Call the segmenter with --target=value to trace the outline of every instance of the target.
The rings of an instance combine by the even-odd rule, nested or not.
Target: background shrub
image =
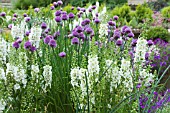
[[[149,28],[149,30],[142,32],[144,33],[140,34],[148,39],[153,39],[153,40],[157,38],[161,38],[161,39],[166,41],[170,41],[170,34],[167,29],[163,28],[164,27],[160,27],[156,26],[158,27],[153,27]]]
[[[168,2],[170,2],[170,0],[158,0],[156,1],[148,2],[149,7],[153,10],[155,11],[159,11],[163,8],[167,6],[168,6]]]
[[[161,12],[164,17],[166,18],[170,18],[170,6],[163,8]]]

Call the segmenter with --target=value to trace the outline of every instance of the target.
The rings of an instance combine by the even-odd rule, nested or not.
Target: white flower
[[[99,63],[97,55],[93,57],[91,56],[89,56],[88,63],[88,70],[89,74],[93,74],[91,75],[95,74],[99,74],[100,68],[99,67]]]
[[[14,87],[15,92],[16,90],[20,89],[20,85],[19,84],[15,84]]]
[[[6,80],[6,76],[3,68],[0,68],[0,79],[7,81]]]
[[[107,24],[100,24],[99,35],[100,38],[104,37],[102,36],[107,36],[108,34],[108,28]]]
[[[52,76],[52,66],[47,65],[42,68],[44,69],[43,74],[45,83],[45,87],[43,88],[45,92],[47,90],[45,89],[49,86],[51,89]]]
[[[6,103],[2,98],[0,101],[0,113],[3,113],[3,110],[5,110]]]

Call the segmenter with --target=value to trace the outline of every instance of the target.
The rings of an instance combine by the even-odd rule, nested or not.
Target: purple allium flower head
[[[83,29],[81,26],[78,26],[76,29],[77,32],[80,33],[84,30]]]
[[[60,36],[60,32],[58,31],[54,33],[53,36],[55,39],[59,36]]]
[[[115,22],[111,21],[110,21],[107,23],[111,26],[115,26],[117,24]]]
[[[18,49],[20,45],[19,44],[16,40],[13,44],[13,47],[17,49]]]
[[[138,90],[141,86],[140,82],[139,84],[137,84],[136,88],[138,88]]]
[[[58,2],[57,0],[57,5],[60,6],[64,3],[60,0]]]
[[[74,7],[72,6],[71,10],[74,10]]]
[[[42,29],[46,29],[47,28],[47,24],[44,22],[42,22],[41,27]]]
[[[162,67],[167,65],[167,63],[165,62],[160,62],[160,66]]]
[[[12,21],[16,21],[16,17],[14,17],[13,16]]]
[[[113,36],[116,41],[119,37],[120,38],[121,33],[120,32],[117,28],[115,31],[114,29],[114,33]]]
[[[75,37],[79,37],[79,33],[76,31],[72,31],[72,35]]]
[[[128,26],[124,26],[121,28],[121,32],[124,34],[125,33],[125,29],[129,27]]]
[[[30,49],[31,52],[33,52],[37,50],[37,48],[35,46],[31,46]]]
[[[93,4],[92,9],[96,9],[96,6],[94,5]]]
[[[73,19],[75,16],[72,12],[68,14],[69,19]]]
[[[19,16],[15,13],[14,12],[13,17],[17,17],[16,18]]]
[[[132,59],[134,57],[134,53],[131,51],[130,50],[129,54],[131,57]]]
[[[25,17],[29,16],[25,13],[22,15]]]
[[[132,46],[135,47],[137,43],[137,39],[133,39],[131,43]]]
[[[79,39],[76,37],[75,37],[71,40],[72,44],[79,44]]]
[[[100,16],[98,15],[100,14],[96,13],[96,17]]]
[[[79,7],[77,7],[77,10],[80,11],[82,9]]]
[[[34,10],[35,12],[39,12],[40,9],[39,8],[35,8]]]
[[[21,43],[22,41],[22,39],[18,38],[16,41],[16,42]]]
[[[147,51],[145,54],[145,59],[148,60],[149,58],[149,53]]]
[[[61,22],[61,17],[60,16],[56,16],[55,21],[57,22]]]
[[[119,18],[117,15],[113,17],[114,20],[118,20]]]
[[[92,28],[88,27],[89,28],[85,28],[87,29],[85,30],[87,34],[91,34],[93,32]]]
[[[117,47],[118,46],[121,46],[123,43],[124,42],[120,39],[119,38],[116,42]]]
[[[161,59],[160,55],[155,55],[154,58],[154,60],[160,60]]]
[[[62,12],[59,10],[58,9],[55,13],[55,16],[60,16]]]
[[[30,32],[28,31],[26,31],[25,35],[28,36],[29,36]]]
[[[47,44],[50,42],[51,38],[50,36],[46,36],[46,38],[44,38],[44,43]]]
[[[12,29],[12,24],[9,24],[8,27],[10,29]]]
[[[79,36],[83,41],[85,38],[85,36],[83,32],[82,31],[79,35]]]
[[[94,22],[97,24],[101,23],[99,22],[101,21],[97,18],[95,18]]]
[[[85,8],[81,8],[81,11],[84,12],[87,10]]]
[[[57,2],[53,2],[53,4],[56,8],[57,6]]]
[[[59,55],[61,58],[65,57],[66,55],[66,53],[64,52],[60,52]]]
[[[6,15],[6,13],[5,12],[2,12],[1,11],[0,16],[5,17]]]
[[[127,34],[132,32],[130,28],[129,27],[125,29],[125,33],[127,33]]]
[[[51,39],[49,43],[49,47],[50,46],[54,48],[57,46],[56,41],[53,39]]]
[[[50,9],[53,10],[56,8],[53,6],[51,6]]]
[[[32,45],[30,41],[26,41],[28,42],[25,42],[24,47],[25,49],[29,49]]]
[[[131,31],[129,34],[128,32],[128,37],[131,38],[135,37],[134,36],[134,35]]]
[[[68,20],[68,18],[67,14],[63,14],[62,16],[62,20]]]
[[[67,14],[67,12],[66,11],[62,11],[62,14]]]
[[[91,8],[87,11],[92,12],[92,9]]]
[[[47,34],[50,32],[48,31],[50,30],[46,29],[43,31]]]
[[[25,22],[28,22],[32,19],[30,17],[25,17]]]
[[[91,22],[90,19],[87,18],[83,21],[85,21],[86,25],[90,23]]]
[[[147,43],[149,46],[153,45],[153,41],[152,40],[148,40]]]

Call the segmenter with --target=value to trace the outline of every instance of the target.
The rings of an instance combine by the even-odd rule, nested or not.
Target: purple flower
[[[49,47],[50,46],[54,48],[57,46],[56,41],[53,39],[51,39],[49,43]]]
[[[30,41],[26,41],[28,42],[25,42],[24,47],[25,49],[29,49],[32,45]]]
[[[129,27],[128,26],[124,26],[121,28],[121,32],[124,34],[125,33],[125,29]]]
[[[128,33],[128,37],[130,37],[130,38],[134,37],[134,34],[131,32],[132,33]]]
[[[12,29],[12,24],[9,24],[8,27],[10,29]]]
[[[85,28],[87,29],[85,30],[87,34],[91,34],[93,32],[92,28],[88,27],[89,28]]]
[[[19,16],[15,13],[14,12],[13,17],[17,17],[16,18]]]
[[[60,0],[58,2],[57,0],[57,5],[60,6],[64,3]]]
[[[60,32],[58,31],[54,33],[53,36],[54,38],[58,38],[56,37],[60,36]]]
[[[55,16],[60,16],[61,15],[61,11],[59,10],[58,10],[55,12]]]
[[[149,46],[153,45],[153,41],[152,40],[148,40],[147,43]]]
[[[77,7],[77,10],[80,11],[82,9],[79,7]]]
[[[79,44],[79,39],[76,37],[75,37],[71,40],[72,44]]]
[[[161,67],[166,66],[167,63],[165,62],[160,62],[160,65]]]
[[[71,10],[74,10],[74,7],[72,6]]]
[[[127,34],[132,32],[130,28],[129,27],[125,29],[125,33],[127,33]]]
[[[139,84],[137,84],[136,88],[138,88],[138,90],[141,86],[140,82]]]
[[[119,38],[116,42],[117,47],[118,46],[121,46],[123,43],[124,42],[120,39]]]
[[[44,43],[47,44],[49,43],[51,39],[50,36],[46,36],[45,40],[44,38]]]
[[[0,16],[5,17],[6,15],[6,13],[5,12],[2,12],[1,11]]]
[[[50,9],[53,10],[56,8],[53,6],[51,6]]]
[[[39,12],[40,9],[39,8],[35,8],[34,10],[35,12]]]
[[[57,2],[53,2],[53,4],[56,8],[57,6]]]
[[[92,12],[92,9],[91,8],[87,11]]]
[[[57,22],[61,22],[61,17],[60,16],[56,16],[55,21]]]
[[[48,31],[50,30],[46,29],[43,31],[47,34],[50,32]]]
[[[17,41],[13,43],[13,47],[17,49],[18,49],[20,45],[19,44]]]
[[[66,55],[66,53],[64,52],[60,52],[59,55],[61,58],[65,57]]]
[[[114,32],[113,38],[116,40],[119,38],[120,38],[121,33],[120,32],[117,28]]]
[[[87,18],[83,21],[85,21],[86,25],[90,23],[91,22],[90,19]]]
[[[47,28],[47,24],[44,22],[42,22],[41,27],[42,29],[46,29]]]
[[[94,22],[97,24],[101,23],[99,22],[101,21],[97,18],[95,18]]]
[[[85,36],[83,32],[82,31],[79,35],[79,36],[83,41],[85,38]]]
[[[84,12],[87,10],[85,8],[81,8],[81,11]]]
[[[25,17],[29,16],[25,13],[22,15]]]
[[[35,46],[31,46],[30,49],[31,52],[33,52],[37,50],[37,48]]]
[[[154,60],[160,60],[161,59],[160,55],[155,55],[154,58]]]
[[[119,18],[117,15],[113,17],[114,20],[118,20]]]
[[[83,29],[81,26],[78,26],[76,29],[77,32],[80,33],[84,30]]]
[[[28,22],[32,19],[30,17],[25,17],[25,22]]]
[[[131,51],[130,50],[129,54],[131,57],[132,59],[134,57],[134,53]]]
[[[94,5],[93,4],[92,9],[96,9],[96,6]]]
[[[77,31],[73,31],[72,34],[74,37],[79,37],[79,33]]]
[[[62,16],[62,20],[68,20],[68,18],[67,14],[63,14]]]
[[[16,40],[16,42],[21,43],[22,41],[20,38]]]
[[[16,17],[14,17],[13,16],[12,21],[16,21]]]
[[[137,39],[133,39],[131,43],[132,46],[135,47],[137,43]]]
[[[117,24],[115,22],[111,21],[110,21],[107,23],[111,26],[115,26]]]
[[[31,32],[27,31],[26,31],[25,35],[28,36],[29,36],[29,33]]]
[[[149,53],[147,51],[145,54],[145,59],[148,60],[149,58]]]
[[[76,16],[72,13],[69,13],[68,15],[69,19],[72,19]]]

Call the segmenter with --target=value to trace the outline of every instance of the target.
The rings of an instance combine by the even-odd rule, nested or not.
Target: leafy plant
[[[164,17],[166,18],[170,18],[170,6],[163,8],[161,12]]]

